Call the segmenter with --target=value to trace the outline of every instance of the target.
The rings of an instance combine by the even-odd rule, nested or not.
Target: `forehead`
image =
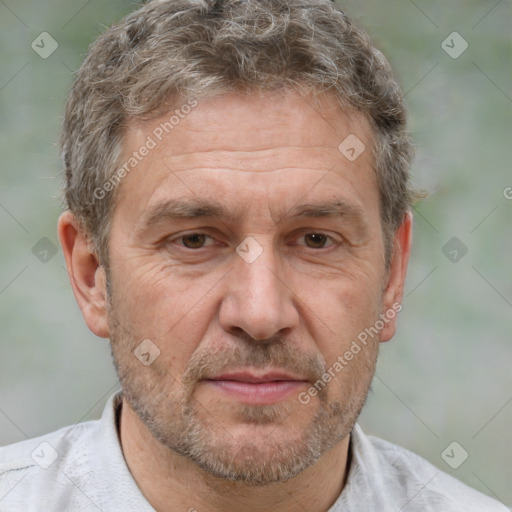
[[[124,162],[146,145],[151,147],[122,182],[118,202],[129,201],[132,211],[140,213],[171,196],[197,195],[203,197],[210,196],[227,204],[246,203],[270,205],[271,201],[294,204],[308,190],[323,191],[324,199],[339,185],[345,192],[345,199],[352,197],[353,202],[360,203],[365,190],[367,200],[378,201],[372,156],[372,136],[369,124],[364,116],[354,111],[341,111],[331,97],[325,95],[316,100],[293,93],[280,91],[262,94],[230,94],[207,100],[201,100],[192,108],[184,108],[189,102],[175,103],[172,111],[150,120],[131,120],[125,132],[123,155]],[[357,149],[366,148],[357,159],[353,160],[340,150],[346,140],[361,142]]]
[[[352,109],[340,109],[332,95],[326,94],[304,96],[294,92],[284,91],[237,94],[233,93],[199,101],[191,108],[191,100],[174,100],[172,110],[150,120],[133,119],[129,121],[125,136],[125,147],[132,147],[144,142],[143,137],[150,133],[158,144],[155,153],[163,149],[170,150],[174,156],[195,152],[205,152],[222,149],[241,152],[266,149],[278,146],[296,148],[324,147],[336,150],[345,137],[352,134],[363,140],[371,141],[371,130],[365,116]],[[279,140],[275,139],[279,131]]]

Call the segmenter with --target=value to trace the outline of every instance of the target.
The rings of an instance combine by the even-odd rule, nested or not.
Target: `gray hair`
[[[91,240],[101,263],[108,265],[108,240],[116,187],[110,187],[99,197],[96,191],[112,179],[120,163],[124,131],[130,118],[151,118],[193,98],[205,98],[231,92],[267,91],[286,88],[301,93],[330,93],[342,108],[352,108],[362,113],[370,123],[374,137],[373,157],[380,197],[380,210],[387,262],[390,257],[392,235],[402,222],[414,199],[414,192],[409,185],[409,168],[412,157],[412,144],[406,132],[406,112],[400,88],[386,59],[372,44],[367,35],[331,0],[154,0],[127,16],[104,33],[92,44],[84,61],[77,73],[66,106],[61,139],[61,148],[65,170],[64,194],[67,207],[75,216]]]

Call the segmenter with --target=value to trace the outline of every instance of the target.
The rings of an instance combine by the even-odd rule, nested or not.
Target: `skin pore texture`
[[[390,269],[386,270],[377,185],[372,156],[372,134],[369,123],[360,113],[339,110],[327,94],[318,103],[287,90],[257,94],[230,94],[202,101],[161,139],[119,184],[110,233],[108,275],[111,296],[107,296],[106,275],[72,213],[66,211],[59,220],[59,232],[73,288],[88,327],[98,336],[110,338],[114,360],[124,393],[119,435],[127,464],[141,491],[156,510],[239,511],[326,511],[337,500],[346,480],[350,433],[363,405],[374,373],[379,343],[391,339],[397,325],[394,317],[306,404],[298,399],[347,351],[358,335],[401,301],[411,241],[412,219],[409,213],[395,235]],[[213,383],[210,379],[233,371],[248,371],[257,376],[277,370],[294,377],[290,392],[279,399],[253,404]],[[125,133],[124,155],[126,159],[145,144],[156,128],[171,116],[166,114],[150,120],[130,120]],[[337,149],[340,143],[352,133],[366,145],[366,150],[352,162]],[[133,353],[143,340],[151,340],[161,353],[146,367]],[[205,216],[185,217],[190,208],[176,207],[177,201],[200,205]],[[237,246],[261,252],[251,263],[240,256]],[[223,206],[225,213],[205,206]]]

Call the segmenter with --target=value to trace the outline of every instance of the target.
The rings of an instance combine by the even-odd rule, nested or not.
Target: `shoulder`
[[[368,470],[375,474],[377,481],[383,492],[390,492],[396,498],[395,503],[400,505],[403,512],[429,511],[458,512],[509,512],[507,507],[470,487],[446,473],[418,455],[404,448],[374,436],[366,436],[357,424],[353,434],[355,449],[358,453],[360,458],[360,463],[369,465]]]
[[[19,471],[33,466],[44,467],[49,467],[61,456],[65,455],[68,450],[78,442],[84,439],[94,428],[98,421],[87,422],[68,426],[51,433],[25,440],[6,446],[0,447],[0,475],[10,471]]]
[[[63,497],[67,495],[71,503],[75,501],[74,495],[76,491],[70,483],[76,475],[90,472],[90,448],[95,432],[98,421],[91,421],[69,426],[48,434],[9,445],[0,448],[0,494],[3,504],[8,504],[8,510],[38,510],[42,503],[53,503],[53,496]]]

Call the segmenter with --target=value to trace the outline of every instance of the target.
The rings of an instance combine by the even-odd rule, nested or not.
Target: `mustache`
[[[211,378],[224,372],[242,369],[249,367],[256,369],[279,369],[299,376],[312,383],[321,379],[326,370],[326,364],[321,354],[312,354],[302,351],[290,342],[277,337],[263,341],[240,336],[240,341],[232,344],[222,343],[218,345],[204,347],[195,351],[189,360],[182,376],[182,383],[185,389],[192,389],[200,380]]]

